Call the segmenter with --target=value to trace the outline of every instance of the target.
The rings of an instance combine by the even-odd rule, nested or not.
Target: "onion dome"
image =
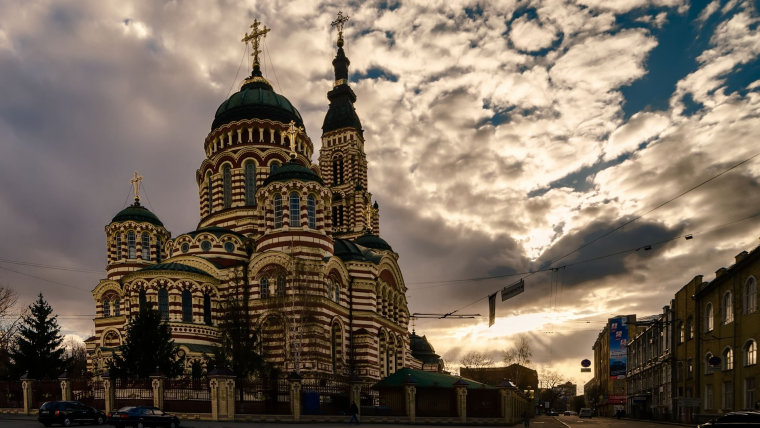
[[[140,205],[139,201],[135,201],[135,203],[119,212],[112,220],[112,222],[122,222],[131,220],[137,222],[147,222],[157,226],[163,227],[163,223],[158,218],[158,217],[146,208]]]
[[[376,235],[367,232],[362,236],[356,239],[355,243],[364,247],[373,249],[377,250],[388,251],[393,251],[390,245],[383,239]]]
[[[282,182],[290,180],[311,181],[324,185],[323,181],[316,172],[309,168],[300,164],[293,159],[292,158],[289,162],[275,169],[264,182],[264,186],[272,182]]]
[[[275,92],[270,84],[262,75],[258,63],[253,70],[251,76],[247,78],[239,91],[235,93],[222,103],[217,110],[212,125],[212,130],[224,124],[246,119],[267,119],[284,123],[294,121],[297,126],[303,126],[303,121],[300,114],[287,98]]]

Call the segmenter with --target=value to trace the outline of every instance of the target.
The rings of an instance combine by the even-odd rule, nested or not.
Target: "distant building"
[[[426,371],[443,373],[445,370],[445,363],[438,354],[436,354],[434,349],[425,336],[419,337],[414,330],[410,337],[410,346],[412,357],[418,360],[422,363],[419,367],[411,366],[411,368],[420,369]]]
[[[636,314],[611,317],[605,326],[599,334],[592,348],[594,352],[594,379],[598,387],[597,391],[598,395],[594,400],[598,414],[602,416],[615,416],[615,411],[625,408],[627,398],[625,376],[626,376],[627,338],[637,335]],[[614,336],[616,340],[610,340]]]
[[[516,385],[522,391],[538,391],[538,374],[536,370],[517,364],[513,364],[506,367],[470,368],[464,367],[460,368],[460,375],[464,378],[470,379],[493,386],[503,385],[505,382],[510,381]]]
[[[554,387],[552,389],[555,393],[558,400],[562,401],[567,406],[577,394],[577,385],[572,383],[569,381],[565,383]]]

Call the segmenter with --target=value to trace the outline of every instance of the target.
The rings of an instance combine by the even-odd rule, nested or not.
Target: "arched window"
[[[260,298],[263,299],[267,299],[269,296],[269,280],[267,277],[264,277],[260,278]]]
[[[256,164],[253,162],[249,162],[245,164],[245,197],[246,205],[252,206],[255,205],[256,179]]]
[[[139,299],[138,297],[139,305],[139,310],[147,309],[147,302],[146,291],[142,288],[139,292]]]
[[[127,233],[128,249],[128,259],[135,259],[136,257],[136,236],[134,231],[128,231]]]
[[[289,216],[290,218],[289,223],[290,227],[300,227],[300,196],[296,192],[292,192],[289,197]]]
[[[307,197],[307,209],[308,223],[308,227],[312,229],[316,229],[316,203],[314,195],[309,194]]]
[[[727,324],[733,322],[733,310],[732,295],[730,290],[723,295],[721,312],[722,314],[722,320],[723,324]]]
[[[685,325],[682,320],[678,325],[679,331],[679,343],[681,343],[685,342],[686,333],[685,330]]]
[[[162,243],[161,238],[157,236],[156,239],[156,263],[160,263],[162,260]]]
[[[210,171],[207,175],[207,195],[209,214],[211,214],[213,205],[213,192],[212,177]]]
[[[334,298],[335,302],[340,303],[340,285],[336,283],[334,289]]]
[[[282,197],[279,193],[274,195],[273,205],[274,207],[274,228],[282,228]]]
[[[117,260],[121,260],[122,256],[122,251],[121,247],[122,243],[121,234],[116,235],[115,254],[115,259]]]
[[[704,328],[705,332],[709,332],[713,330],[714,326],[713,311],[712,303],[708,302],[705,307],[705,311]]]
[[[228,208],[231,206],[232,198],[232,181],[231,170],[229,165],[224,165],[223,170],[223,204],[224,208]]]
[[[342,332],[339,324],[335,323],[331,330],[331,358],[332,362],[333,372],[337,372],[340,368],[342,360]]]
[[[722,357],[722,369],[725,370],[732,370],[733,368],[733,351],[730,347],[726,347],[723,352]]]
[[[334,185],[340,185],[344,183],[344,178],[343,171],[344,173],[343,157],[338,156],[333,159],[333,171]]]
[[[150,260],[150,238],[148,233],[142,233],[141,238],[141,251],[142,259],[148,261]]]
[[[694,323],[693,319],[690,315],[687,319],[687,337],[689,340],[694,338]]]
[[[212,323],[211,308],[211,298],[209,294],[205,294],[204,297],[203,305],[204,315],[204,323],[207,325],[211,325]]]
[[[102,303],[103,311],[103,317],[110,317],[110,300],[106,299],[104,299]]]
[[[743,348],[744,358],[744,366],[751,366],[756,364],[757,360],[757,344],[753,339],[749,339],[745,344]]]
[[[745,283],[744,292],[744,313],[749,314],[755,312],[757,309],[757,280],[753,277],[749,277]]]
[[[182,293],[182,321],[186,323],[193,323],[193,307],[192,296],[191,292],[186,288]]]
[[[277,278],[276,287],[276,295],[279,296],[285,296],[285,290],[286,286],[285,281],[285,276],[280,274]]]
[[[113,302],[113,310],[114,316],[120,316],[120,299],[117,297],[116,297]]]
[[[158,292],[158,308],[160,313],[163,320],[169,320],[169,305],[168,292],[166,288],[161,288]]]
[[[333,293],[333,281],[330,279],[328,279],[327,284],[327,295],[329,299],[332,299]]]

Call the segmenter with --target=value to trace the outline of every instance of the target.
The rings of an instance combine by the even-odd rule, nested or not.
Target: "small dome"
[[[158,218],[158,217],[146,208],[140,205],[139,202],[135,202],[135,203],[119,212],[112,220],[112,222],[122,222],[126,221],[147,222],[157,226],[163,227],[163,223]]]
[[[344,239],[336,238],[334,241],[334,255],[345,261],[355,260],[360,261],[365,261],[365,258],[361,250],[352,242]]]
[[[324,184],[323,180],[311,169],[300,164],[294,160],[291,161],[275,169],[264,182],[265,185],[274,182],[281,182],[293,179],[303,181],[312,181],[317,182],[322,185]]]
[[[391,246],[384,240],[378,236],[373,234],[368,233],[360,237],[355,240],[355,243],[364,247],[378,250],[387,251],[393,251]]]
[[[296,126],[303,126],[303,121],[300,114],[287,98],[274,92],[272,87],[261,75],[260,71],[255,70],[252,76],[248,78],[239,91],[235,93],[222,103],[217,110],[212,125],[212,130],[228,123],[246,119],[268,119],[284,123],[295,122]]]
[[[410,350],[414,358],[416,358],[424,363],[436,363],[441,359],[435,352],[432,346],[428,341],[425,336],[420,337],[413,332],[410,337]]]

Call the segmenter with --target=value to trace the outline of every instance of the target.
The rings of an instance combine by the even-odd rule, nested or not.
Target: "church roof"
[[[287,98],[274,92],[272,86],[262,76],[257,66],[240,90],[232,95],[220,105],[216,112],[212,126],[212,130],[224,124],[246,119],[268,119],[284,123],[295,122],[296,126],[303,126],[303,121],[300,114]]]
[[[138,270],[141,271],[156,271],[160,270],[167,271],[175,271],[180,272],[201,274],[205,275],[210,276],[208,273],[200,269],[187,265],[179,263],[173,262],[169,262],[167,263],[163,263],[152,265]]]
[[[146,208],[140,205],[139,202],[135,202],[134,204],[120,211],[112,220],[112,222],[122,222],[131,220],[138,222],[147,222],[157,226],[163,227],[163,224],[156,215]]]
[[[465,380],[460,377],[436,372],[431,372],[413,369],[404,367],[398,370],[394,373],[374,385],[373,389],[401,387],[411,382],[418,388],[449,388],[453,389],[455,384],[462,385],[466,385],[466,389],[493,389],[494,387],[471,380]]]
[[[303,181],[313,181],[323,185],[324,183],[317,173],[316,173],[311,169],[291,159],[289,162],[275,169],[264,182],[265,185],[274,182],[281,182],[293,179]]]
[[[440,356],[436,354],[432,345],[428,341],[425,336],[420,337],[413,332],[410,337],[410,349],[413,357],[416,358],[424,363],[429,363],[434,364],[439,362]]]
[[[356,96],[352,89],[348,86],[348,67],[350,62],[346,56],[342,46],[342,39],[338,40],[338,50],[333,62],[336,83],[334,87],[328,94],[328,98],[330,102],[322,127],[324,133],[339,129],[348,127],[356,129],[359,133],[363,133],[362,125],[354,107],[356,100]]]
[[[392,251],[391,246],[383,239],[376,235],[367,232],[366,234],[356,239],[355,242],[357,244],[365,247],[379,250],[383,250]]]
[[[345,261],[362,261],[377,264],[382,258],[376,255],[372,254],[372,252],[368,250],[362,250],[353,242],[349,240],[338,238],[334,238],[334,254],[342,260]]]

